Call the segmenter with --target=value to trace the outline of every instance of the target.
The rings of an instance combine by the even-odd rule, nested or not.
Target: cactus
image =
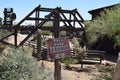
[[[41,38],[42,32],[39,28],[37,31],[37,50],[38,58],[38,62],[41,58],[41,41],[42,39]]]

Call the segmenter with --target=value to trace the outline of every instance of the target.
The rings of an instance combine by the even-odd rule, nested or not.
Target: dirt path
[[[85,64],[83,68],[84,69],[80,69],[81,64],[80,66],[80,64],[71,65],[69,66],[73,67],[74,70],[69,70],[64,69],[64,64],[62,64],[61,68],[62,80],[96,80],[96,76],[97,77],[101,74],[98,70],[98,66],[100,65],[96,66],[96,64],[88,65]],[[54,76],[54,62],[46,61],[44,61],[44,63],[45,67],[50,69],[52,72],[53,78]],[[25,35],[24,35],[18,34],[18,44],[27,36]],[[9,43],[13,44],[14,43],[14,39],[13,36],[10,36],[8,40]],[[41,61],[37,62],[40,64],[41,64]],[[77,71],[74,69],[79,69],[79,71]],[[103,63],[106,63],[106,61],[103,61]],[[113,55],[112,57],[108,57],[111,58],[113,59]]]
[[[22,40],[23,42],[24,37],[25,39],[27,35],[23,35],[18,33],[17,39],[18,45]],[[11,44],[14,44],[14,36],[13,35],[9,37],[7,37],[9,38],[5,41]]]
[[[61,68],[62,80],[96,80],[96,76],[97,78],[100,74],[100,71],[99,73],[98,69],[96,65],[84,65],[84,67],[85,68],[81,69],[80,68],[80,64],[70,65],[71,67],[76,68],[81,70],[78,71],[74,70],[65,70],[64,68],[64,64],[61,64]],[[44,61],[44,63],[45,67],[50,69],[50,70],[54,72],[54,62]],[[41,62],[38,63],[41,64]],[[53,75],[54,77],[54,74]]]

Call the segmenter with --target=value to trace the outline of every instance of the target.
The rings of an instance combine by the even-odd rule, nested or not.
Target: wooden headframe
[[[54,18],[50,18],[53,17],[55,15],[55,11],[58,11],[59,12],[59,16],[60,18],[59,23],[61,23],[65,25],[63,26],[60,25],[59,28],[60,26],[60,30],[72,32],[71,33],[74,31],[74,32],[77,31],[84,31],[83,20],[84,22],[84,20],[77,10],[78,9],[69,10],[65,10],[60,7],[54,8],[55,9],[51,8],[44,8],[39,5],[40,6],[38,6],[34,9],[25,17],[17,24],[15,25],[14,30],[14,42],[15,46],[23,45],[29,38],[33,34],[38,30],[36,29],[46,30],[50,30],[51,32],[54,28],[53,26],[49,27],[45,26],[47,27],[42,26],[46,23],[45,22],[49,21],[53,21],[54,23]],[[22,41],[21,42],[20,44],[17,44],[17,34],[21,27],[22,23],[26,22],[24,21],[35,21],[35,25],[33,27],[35,28],[32,28],[31,33],[28,34],[26,38]],[[41,13],[44,12],[48,13],[49,14],[45,15]],[[41,14],[45,16],[45,17],[42,18]],[[33,16],[34,15],[36,16]]]

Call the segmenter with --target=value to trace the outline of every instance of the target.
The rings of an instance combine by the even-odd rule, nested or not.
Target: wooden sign
[[[47,43],[47,47],[48,57],[51,59],[57,59],[67,57],[70,55],[70,49],[69,42],[67,38],[56,38],[52,39],[49,39]]]

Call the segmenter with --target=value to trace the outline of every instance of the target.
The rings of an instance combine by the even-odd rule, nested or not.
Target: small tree
[[[86,26],[86,32],[88,43],[92,45],[93,44],[99,39],[103,39],[105,37],[111,38],[113,39],[115,43],[113,44],[116,46],[120,46],[120,5],[119,5],[117,6],[116,6],[111,9],[106,9],[102,12],[101,12],[100,16],[96,18],[96,20],[91,21],[87,21],[85,22]]]
[[[80,61],[84,58],[86,49],[85,48],[84,46],[83,48],[81,47],[80,46],[78,39],[74,37],[72,40],[73,48],[73,54],[75,54],[78,60],[79,61]]]
[[[77,38],[75,37],[74,36],[72,40],[73,48],[77,48],[80,47],[79,44],[79,42]]]

